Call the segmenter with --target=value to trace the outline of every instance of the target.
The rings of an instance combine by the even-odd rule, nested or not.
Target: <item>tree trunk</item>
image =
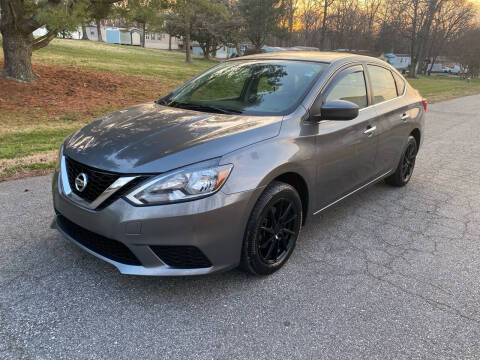
[[[169,33],[169,45],[168,50],[171,51],[172,51],[172,37]]]
[[[217,56],[217,50],[218,46],[216,41],[215,40],[211,46],[211,54],[215,59]]]
[[[320,50],[324,50],[325,48],[325,43],[326,29],[326,25],[328,10],[328,0],[324,0],[323,18],[322,20],[321,39],[320,46]]]
[[[259,36],[256,36],[251,39],[250,40],[254,46],[255,50],[260,51],[263,45],[263,38]]]
[[[293,41],[292,37],[293,33],[293,25],[295,12],[293,8],[293,0],[290,0],[288,4],[288,21],[287,25],[288,29],[288,46],[293,46]]]
[[[210,57],[212,53],[212,45],[210,40],[208,40],[206,44],[206,55],[205,59],[208,60],[210,60]],[[204,54],[205,56],[205,53]]]
[[[36,77],[32,70],[31,55],[32,57],[32,36],[27,36],[17,31],[14,26],[9,27],[3,27],[2,33],[3,41],[4,64],[3,68],[2,75],[7,78],[19,81],[26,82],[34,81]],[[1,15],[8,16],[8,12],[4,11]]]
[[[421,34],[422,36],[419,46],[417,61],[417,65],[414,69],[412,77],[416,77],[418,70],[422,71],[423,69],[425,57],[426,56],[427,46],[429,39],[431,28],[432,23],[437,11],[438,11],[437,6],[438,5],[437,0],[429,0],[428,8],[425,22],[422,28]]]
[[[432,72],[433,68],[433,67],[435,64],[437,59],[437,55],[435,55],[432,60],[432,62],[429,70],[428,71],[428,76],[430,76]]]
[[[191,63],[191,58],[190,39],[190,21],[187,21],[185,25],[185,31],[184,44],[185,48],[186,60],[187,63]]]
[[[97,32],[97,37],[98,41],[102,42],[103,41],[102,37],[101,28],[101,24],[99,19],[97,19],[95,20],[96,24]]]
[[[86,28],[86,26],[83,22],[81,26],[82,28],[82,36],[81,40],[89,40]]]
[[[240,45],[238,41],[236,41],[235,44],[235,48],[237,53],[237,57],[242,56],[241,51]]]
[[[202,49],[203,55],[205,60],[210,60],[210,44],[208,40],[207,42],[203,43],[199,43],[200,48]]]
[[[146,28],[146,23],[143,23],[142,26],[141,43],[141,47],[145,48],[145,44]]]
[[[414,12],[412,24],[412,30],[410,42],[410,50],[411,62],[410,66],[409,77],[413,77],[412,78],[416,77],[416,74],[417,60],[415,51],[416,49],[417,31],[416,26],[417,28],[418,8],[418,0],[414,1]]]

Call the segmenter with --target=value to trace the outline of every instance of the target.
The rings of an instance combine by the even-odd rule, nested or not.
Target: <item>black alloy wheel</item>
[[[395,172],[384,180],[386,183],[393,186],[400,187],[405,186],[410,180],[412,176],[414,170],[417,152],[418,152],[418,145],[416,140],[413,136],[409,136],[406,147],[399,164]]]
[[[267,264],[275,264],[282,260],[288,253],[293,243],[292,238],[296,236],[296,222],[298,219],[298,213],[292,200],[285,198],[280,198],[274,203],[270,205],[261,223],[257,232],[257,240],[258,252],[261,260]]]
[[[267,187],[256,203],[248,221],[242,251],[240,267],[247,272],[258,275],[266,275],[275,272],[285,264],[293,251],[299,234],[302,222],[302,202],[296,190],[291,186],[285,183],[275,181]]]
[[[408,182],[413,172],[414,167],[415,163],[417,150],[416,145],[416,143],[410,142],[409,143],[403,157],[402,161],[401,172],[402,178],[404,183]]]

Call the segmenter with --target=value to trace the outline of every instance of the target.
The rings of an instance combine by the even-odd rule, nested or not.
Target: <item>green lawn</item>
[[[20,132],[8,132],[0,136],[0,159],[13,159],[27,156],[42,152],[58,149],[63,139],[71,133],[77,130],[77,127],[64,128],[43,129]]]
[[[33,53],[33,61],[39,63],[65,65],[86,69],[116,72],[133,75],[153,76],[160,81],[168,81],[173,84],[177,85],[194,75],[213,65],[213,61],[206,61],[199,57],[194,57],[194,61],[190,64],[185,64],[185,56],[182,52],[148,49],[132,46],[111,44],[87,41],[55,39],[46,47]]]
[[[469,82],[466,80],[459,77],[446,75],[437,75],[425,76],[421,75],[418,79],[407,79],[413,87],[419,90],[419,92],[431,102],[436,102],[440,101],[468,95],[480,93],[480,78],[473,79]]]
[[[130,85],[125,85],[122,80],[122,95],[133,103],[149,101],[159,95],[174,88],[194,75],[215,64],[215,61],[206,61],[199,57],[194,57],[192,64],[185,63],[185,55],[180,52],[150,49],[86,41],[55,39],[46,47],[33,53],[33,65],[46,65],[53,74],[54,83],[58,81],[57,70],[61,67],[76,71],[87,70],[94,70],[113,76],[121,74],[131,80]],[[53,86],[57,103],[66,105],[56,110],[48,109],[42,103],[31,106],[18,98],[18,103],[5,103],[7,96],[3,95],[5,80],[0,79],[0,180],[13,176],[18,173],[48,169],[54,166],[55,152],[64,137],[94,119],[123,105],[124,103],[112,101],[101,106],[91,107],[87,105],[88,111],[79,112],[69,108],[67,99],[60,89]],[[438,75],[428,77],[422,76],[417,79],[407,79],[425,97],[432,102],[463,96],[480,92],[480,79],[474,79],[470,83],[457,77]],[[137,93],[133,95],[128,90],[141,79],[148,81],[149,87],[138,85]],[[49,81],[44,89],[30,94],[41,96],[42,91],[50,91]],[[105,93],[109,91],[108,85],[102,86],[103,82],[97,88]],[[74,84],[67,80],[68,85],[83,88],[84,83]],[[0,50],[0,63],[3,59],[3,54]],[[25,85],[25,91],[29,91],[29,85]]]

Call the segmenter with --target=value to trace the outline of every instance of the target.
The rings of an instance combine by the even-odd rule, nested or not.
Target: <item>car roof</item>
[[[280,51],[282,52],[265,53],[250,55],[231,59],[230,61],[241,60],[287,60],[312,61],[328,63],[340,62],[363,61],[387,64],[383,61],[373,57],[343,52],[332,52],[310,51]]]

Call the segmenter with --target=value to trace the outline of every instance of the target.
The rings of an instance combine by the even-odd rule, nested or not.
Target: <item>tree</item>
[[[282,26],[287,29],[288,38],[289,46],[292,46],[292,39],[295,16],[295,15],[298,10],[299,0],[283,0],[282,5],[284,12],[283,22]]]
[[[174,0],[171,6],[172,10],[174,14],[173,20],[177,26],[176,27],[183,36],[183,45],[185,49],[185,54],[186,56],[185,61],[190,64],[191,61],[191,42],[192,20],[193,13],[194,13],[192,5],[196,5],[197,0],[192,0],[193,4],[191,4],[189,0]]]
[[[327,28],[328,10],[330,6],[333,2],[335,0],[324,0],[323,3],[323,8],[322,23],[321,32],[320,49],[323,50],[325,49],[326,36]]]
[[[223,43],[228,44],[233,44],[236,49],[237,55],[240,56],[241,54],[240,44],[245,40],[245,22],[241,14],[236,0],[224,0],[224,4],[227,6],[228,12],[228,17],[227,21],[223,22],[221,30],[222,34],[222,39]]]
[[[477,40],[480,38],[480,27],[477,26],[463,34],[452,46],[452,56],[462,64],[462,68],[467,70],[467,76],[476,77],[480,76],[480,41]]]
[[[411,57],[411,63],[409,77],[415,78],[419,70],[423,69],[423,67],[427,53],[428,45],[430,38],[433,20],[441,9],[445,0],[412,0],[414,10],[412,20],[412,36],[410,49]]]
[[[445,49],[449,45],[459,40],[461,36],[467,32],[471,28],[472,22],[475,16],[475,10],[472,4],[464,0],[447,0],[444,5],[435,18],[433,26],[428,56],[431,61],[427,70],[429,75],[430,75],[437,58]]]
[[[163,0],[126,0],[117,5],[117,11],[119,15],[129,23],[135,23],[142,28],[141,46],[145,48],[145,38],[147,27],[151,30],[157,31],[157,29],[163,26],[164,18],[162,15],[162,10],[166,7],[166,2]]]
[[[99,42],[103,41],[101,29],[101,21],[106,19],[112,13],[113,9],[113,5],[117,0],[90,0],[90,3],[88,7],[88,17],[94,21],[96,25],[97,31],[97,38]]]
[[[31,58],[32,52],[45,46],[60,32],[64,30],[75,30],[85,16],[88,3],[84,0],[48,0],[44,1],[28,0],[0,0],[0,30],[3,40],[4,62],[2,76],[19,81],[27,82],[34,81],[36,77],[32,70]],[[43,36],[34,39],[33,32],[45,25],[48,32]]]
[[[301,0],[301,3],[299,17],[302,23],[303,37],[304,42],[303,45],[308,46],[312,46],[314,42],[312,38],[313,36],[313,32],[318,28],[320,16],[319,15],[320,11],[319,2],[316,0]]]
[[[363,44],[363,39],[367,22],[366,17],[359,0],[337,0],[333,5],[333,10],[331,15],[330,26],[332,34],[332,38],[333,48],[360,49]]]
[[[169,46],[168,50],[171,51],[172,49],[172,37],[176,37],[180,36],[181,31],[180,31],[176,16],[169,12],[168,13],[164,15],[163,29],[169,36]]]
[[[377,15],[377,21],[379,25],[375,43],[375,50],[382,52],[396,52],[409,53],[409,25],[407,13],[407,6],[401,2],[385,1],[379,8]]]
[[[82,36],[81,40],[89,40],[87,32],[85,23],[83,23],[81,24],[82,32]]]
[[[213,2],[205,2],[199,6],[192,17],[191,25],[192,31],[191,36],[192,40],[197,41],[202,50],[206,60],[210,60],[210,55],[216,52],[218,44],[223,43],[225,30],[228,26],[228,9],[223,3]]]
[[[187,63],[191,63],[191,46],[192,34],[196,25],[199,26],[195,22],[195,16],[206,13],[213,14],[221,8],[214,0],[174,0],[170,5],[171,13],[168,18],[169,23],[168,28],[174,31],[176,36],[182,36],[184,45]],[[211,20],[207,20],[208,24],[212,22]]]
[[[281,0],[239,0],[239,9],[245,21],[246,33],[247,38],[251,41],[255,48],[257,50],[261,49],[265,42],[267,36],[277,34],[281,32],[279,25],[280,20],[284,13],[284,9]]]

